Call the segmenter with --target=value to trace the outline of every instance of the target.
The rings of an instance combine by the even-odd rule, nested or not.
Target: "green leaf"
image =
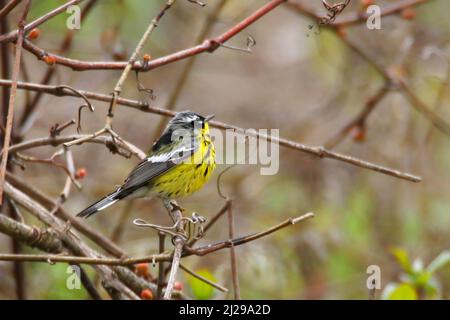
[[[386,286],[383,292],[382,297],[384,300],[417,300],[418,298],[416,290],[409,284],[399,284],[391,283]]]
[[[193,294],[197,299],[202,300],[206,300],[211,299],[214,295],[214,288],[208,284],[190,275],[187,280],[190,285]],[[214,276],[209,270],[205,269],[201,269],[195,272],[208,280],[215,282],[217,282],[217,280]]]
[[[400,248],[392,248],[389,250],[394,257],[405,272],[411,274],[413,271],[412,265],[408,254],[404,249]]]
[[[432,274],[436,272],[436,271],[444,266],[448,263],[450,262],[450,251],[448,250],[446,251],[444,251],[440,254],[428,265],[427,270],[430,274]]]

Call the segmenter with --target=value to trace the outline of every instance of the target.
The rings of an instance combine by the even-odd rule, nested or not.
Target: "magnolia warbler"
[[[208,121],[214,116],[204,117],[190,111],[184,111],[176,114],[167,125],[161,136],[154,144],[149,156],[136,166],[121,185],[116,190],[77,214],[77,216],[86,218],[112,205],[122,199],[127,198],[158,197],[166,201],[189,195],[202,187],[209,179],[215,167],[215,148],[211,140]]]

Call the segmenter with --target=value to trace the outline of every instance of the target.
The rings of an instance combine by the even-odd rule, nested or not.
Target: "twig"
[[[131,208],[132,209],[134,202],[133,200],[128,200],[130,201],[127,201],[119,217],[119,218],[114,227],[110,237],[111,241],[115,243],[119,243],[121,239],[124,232],[125,227],[129,220],[130,215],[132,212]]]
[[[59,14],[66,11],[69,6],[75,5],[85,0],[71,0],[44,15],[33,21],[24,26],[23,30],[26,33]],[[0,35],[0,43],[7,41],[14,41],[19,38],[20,28],[18,30],[12,31],[5,35]]]
[[[377,63],[376,60],[371,57],[340,33],[336,32],[336,33],[345,45],[357,54],[377,71],[381,75],[385,82],[390,83],[399,87],[414,108],[419,112],[437,128],[442,132],[450,136],[450,125],[439,117],[418,98],[408,86],[404,80],[397,78],[389,72],[389,70],[384,68]],[[315,13],[301,5],[291,5],[290,7],[299,13],[317,18],[319,18]],[[332,30],[337,31],[333,26]]]
[[[326,24],[320,26],[327,28],[327,27],[331,28],[343,26],[348,26],[352,25],[366,22],[369,14],[365,12],[353,12],[343,15],[339,15],[334,21],[330,21]],[[401,0],[396,3],[384,5],[381,9],[380,17],[387,16],[395,14],[408,7],[419,5],[428,1],[429,0]],[[288,7],[300,13],[308,16],[314,19],[321,19],[319,13],[300,2],[289,0],[286,5]]]
[[[10,79],[11,75],[10,74],[10,55],[9,46],[0,46],[1,62],[1,72],[2,78],[6,79]],[[6,121],[10,92],[10,87],[2,87],[2,97],[0,129],[0,133],[3,135],[5,130],[4,125]],[[8,15],[0,19],[0,33],[5,33],[9,31],[9,22]],[[0,0],[0,5],[3,5],[7,0]]]
[[[160,300],[162,295],[164,279],[164,261],[160,261],[158,265],[158,272],[157,285],[156,296],[156,300]],[[159,232],[159,254],[161,254],[164,252],[165,238],[165,234],[161,232]]]
[[[189,78],[192,69],[196,60],[197,56],[193,56],[192,58],[188,59],[184,65],[182,70],[176,82],[175,88],[173,90],[167,103],[167,110],[174,110],[177,102]],[[214,7],[212,11],[206,19],[197,37],[196,38],[195,43],[199,43],[207,37],[214,24],[215,21],[224,7],[226,0],[220,0],[218,4]],[[156,138],[160,136],[164,128],[167,123],[166,119],[162,118],[159,122],[153,134],[153,137]]]
[[[17,84],[18,78],[20,71],[21,57],[22,51],[22,45],[24,38],[24,29],[25,21],[29,11],[31,4],[31,0],[27,0],[25,4],[24,10],[18,24],[18,38],[16,46],[15,57],[12,76],[12,83],[8,107],[7,121],[5,127],[5,135],[4,139],[2,157],[0,165],[0,205],[2,204],[3,198],[3,190],[6,170],[8,159],[8,153],[12,130],[14,113],[15,101],[17,89]]]
[[[421,182],[421,177],[397,170],[389,168],[350,156],[330,151],[320,146],[310,146],[283,138],[277,138],[252,131],[248,131],[239,127],[217,121],[210,121],[211,126],[217,128],[225,130],[229,129],[244,135],[264,139],[273,143],[278,143],[282,146],[317,156],[321,158],[329,158],[348,163],[353,165],[371,170],[398,178],[415,182]],[[126,106],[138,109],[142,111],[167,116],[173,117],[176,113],[172,111],[161,108],[150,106],[147,103],[129,99],[118,98],[117,103]],[[44,86],[36,84],[26,84],[18,82],[18,88],[24,88],[32,90],[43,90],[47,93],[54,94],[54,90],[55,86]],[[111,101],[111,96],[84,91],[80,91],[87,97],[94,100],[105,101]],[[11,81],[0,79],[0,85],[10,85]],[[93,137],[88,135],[83,140],[87,141]],[[64,92],[64,95],[73,95],[68,92]]]
[[[380,16],[386,16],[398,13],[404,9],[412,6],[416,6],[427,2],[429,0],[402,0],[395,3],[384,5],[381,10]],[[346,26],[365,22],[369,16],[369,14],[365,12],[354,12],[356,13],[351,13],[337,17],[335,21],[331,22],[332,27],[342,26]]]
[[[206,52],[211,53],[218,49],[220,46],[262,17],[286,1],[287,0],[273,0],[268,3],[234,26],[220,35],[212,39],[206,39],[201,44],[149,61],[144,64],[139,61],[133,61],[132,69],[141,72],[152,70],[159,67]],[[130,64],[127,62],[92,61],[84,61],[68,58],[52,53],[51,55],[56,59],[55,63],[71,68],[76,71],[97,70],[119,70],[124,69]],[[40,59],[49,53],[28,41],[24,41],[24,48],[36,56]]]
[[[219,242],[215,244],[208,245],[201,247],[187,250],[188,253],[202,256],[210,253],[224,248],[228,248],[232,245],[234,246],[241,245],[250,241],[253,241],[277,231],[288,226],[293,225],[301,221],[314,217],[314,214],[310,212],[296,218],[290,218],[283,222],[262,232],[256,233],[231,240]]]
[[[338,134],[333,137],[327,142],[325,144],[326,148],[333,148],[337,146],[348,134],[353,128],[357,127],[364,128],[366,120],[370,114],[380,102],[384,98],[388,92],[390,87],[388,84],[384,84],[371,98],[369,98],[361,112],[351,120],[340,130]]]
[[[172,240],[174,244],[174,249],[171,267],[167,284],[164,294],[163,298],[166,300],[170,300],[172,295],[172,291],[173,291],[177,273],[180,262],[183,248],[187,239],[183,236],[184,232],[184,221],[182,218],[182,213],[179,208],[177,208],[175,203],[172,200],[172,203],[165,203],[167,209],[168,209],[173,221],[175,222],[177,226],[176,230],[179,235],[174,236]]]
[[[102,300],[101,296],[97,290],[95,286],[84,269],[84,268],[79,265],[70,265],[72,266],[76,266],[79,268],[80,272],[80,280],[84,287],[93,300]]]
[[[76,123],[77,122],[73,119],[70,120],[60,125],[57,123],[50,128],[50,135],[53,139],[54,138],[60,135],[63,130]]]
[[[223,292],[228,292],[228,289],[202,276],[197,273],[196,273],[187,267],[180,263],[180,269],[181,269],[186,272],[192,276],[209,285]]]
[[[114,115],[114,111],[117,103],[117,99],[120,95],[122,90],[123,85],[133,67],[134,62],[136,61],[139,55],[142,51],[145,43],[153,31],[157,26],[160,20],[171,7],[175,2],[177,0],[167,0],[165,5],[155,18],[153,18],[151,22],[142,36],[130,58],[127,63],[120,77],[115,86],[112,96],[113,97],[108,111],[106,123],[106,128],[111,128],[112,120]]]
[[[42,146],[48,146],[46,145],[57,146],[66,143],[89,137],[91,139],[86,139],[86,142],[91,143],[103,144],[109,148],[110,150],[111,144],[115,145],[130,152],[134,155],[141,160],[145,158],[146,154],[141,150],[139,148],[128,142],[124,143],[124,140],[118,141],[119,140],[113,141],[111,138],[102,136],[103,137],[99,137],[91,138],[91,135],[71,135],[67,136],[49,137],[38,138],[13,145],[10,148],[10,153],[18,152]],[[123,154],[119,152],[120,155],[124,155]],[[0,153],[1,155],[3,151],[2,150]]]
[[[104,250],[116,257],[122,257],[126,255],[124,251],[118,246],[96,230],[66,211],[62,206],[59,206],[55,214],[64,220],[69,221],[72,227],[73,227]],[[48,210],[54,210],[58,204],[54,199],[43,193],[11,173],[7,172],[7,180],[16,188],[43,205]]]
[[[97,265],[113,265],[120,266],[133,265],[139,263],[147,262],[172,261],[172,254],[158,254],[140,258],[125,258],[121,259],[111,258],[100,258],[57,255],[44,255],[24,254],[18,255],[4,254],[0,254],[0,261],[23,261],[46,262],[50,261],[55,262],[62,262],[86,264]],[[194,248],[186,248],[182,254],[183,257],[194,255],[198,255],[203,256],[222,249],[227,248],[232,244],[235,246],[244,244],[248,242],[253,241],[282,229],[313,217],[314,213],[308,213],[296,218],[291,218],[279,224],[264,231],[229,240],[222,241],[215,244],[208,245],[193,249]]]
[[[50,214],[46,209],[12,186],[8,183],[5,183],[5,192],[8,196],[16,201],[18,205],[24,208],[47,225],[51,226],[69,249],[72,252],[76,255],[94,258],[102,257],[102,255],[90,248],[69,230],[67,230],[67,225],[58,218]],[[130,296],[129,288],[116,278],[111,268],[107,267],[108,266],[97,265],[96,269],[102,278],[102,283],[104,287],[112,297],[119,298],[123,298],[125,295]],[[131,297],[139,298],[135,294]],[[47,260],[47,262],[52,262],[51,260]]]
[[[203,231],[206,235],[206,233],[218,220],[223,214],[227,212],[229,204],[230,204],[229,200],[228,199],[225,203],[219,210],[212,218],[208,220],[203,229]],[[187,244],[188,247],[192,247],[199,239],[200,238],[192,238]]]
[[[0,216],[0,232],[8,235],[18,240],[23,242],[32,247],[35,247],[41,250],[52,253],[59,253],[63,251],[63,244],[61,240],[56,236],[55,232],[50,229],[41,229],[36,227],[32,227],[25,224],[12,219],[1,213]]]
[[[0,11],[0,19],[3,19],[4,15],[5,16],[17,6],[22,0],[10,0],[7,4],[3,6],[3,7]]]
[[[232,240],[234,237],[234,223],[233,219],[232,200],[229,200],[228,205],[227,211],[228,215],[228,219],[229,237],[231,245],[230,246],[230,259],[232,278],[234,297],[235,300],[241,300],[240,291],[239,278],[238,276],[237,261],[234,244],[233,244]]]
[[[32,125],[34,121],[35,117],[33,116],[36,110],[36,108],[42,96],[42,92],[38,91],[30,102],[26,104],[19,121],[19,135],[24,135],[27,131]],[[69,50],[72,46],[73,40],[75,34],[73,30],[67,30],[66,34],[58,50],[59,54],[63,54]],[[49,84],[55,74],[56,68],[46,68],[46,71],[40,82],[40,83],[45,85]],[[80,19],[80,23],[82,23],[97,1],[98,0],[91,0],[82,8]]]
[[[43,159],[37,158],[19,153],[16,153],[16,157],[21,160],[28,162],[38,163],[49,164],[61,169],[65,172],[75,186],[79,189],[81,189],[81,186],[79,182],[75,180],[74,174],[70,171],[68,166],[64,164],[59,163],[54,159],[59,155],[59,151],[51,157],[47,159]]]

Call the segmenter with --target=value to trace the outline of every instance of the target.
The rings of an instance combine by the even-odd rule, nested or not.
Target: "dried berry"
[[[135,266],[135,272],[138,276],[145,277],[145,278],[149,276],[149,267],[148,263],[140,263]]]
[[[78,170],[77,168],[75,175],[75,179],[81,179],[85,178],[87,174],[87,170],[84,168],[79,168]]]

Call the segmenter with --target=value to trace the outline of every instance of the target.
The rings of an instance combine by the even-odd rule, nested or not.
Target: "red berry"
[[[140,295],[141,299],[146,300],[153,300],[153,294],[151,290],[149,289],[145,289],[141,291]]]
[[[145,278],[149,276],[149,268],[148,263],[140,263],[135,266],[135,272],[138,276],[145,277]]]
[[[79,168],[78,170],[77,168],[75,175],[75,179],[82,179],[86,177],[87,173],[86,169],[84,168]]]
[[[184,286],[182,282],[179,281],[175,281],[174,284],[174,289],[178,291],[182,291]]]
[[[37,39],[40,35],[41,34],[41,30],[37,28],[35,28],[31,30],[28,34],[28,39],[32,40]]]

